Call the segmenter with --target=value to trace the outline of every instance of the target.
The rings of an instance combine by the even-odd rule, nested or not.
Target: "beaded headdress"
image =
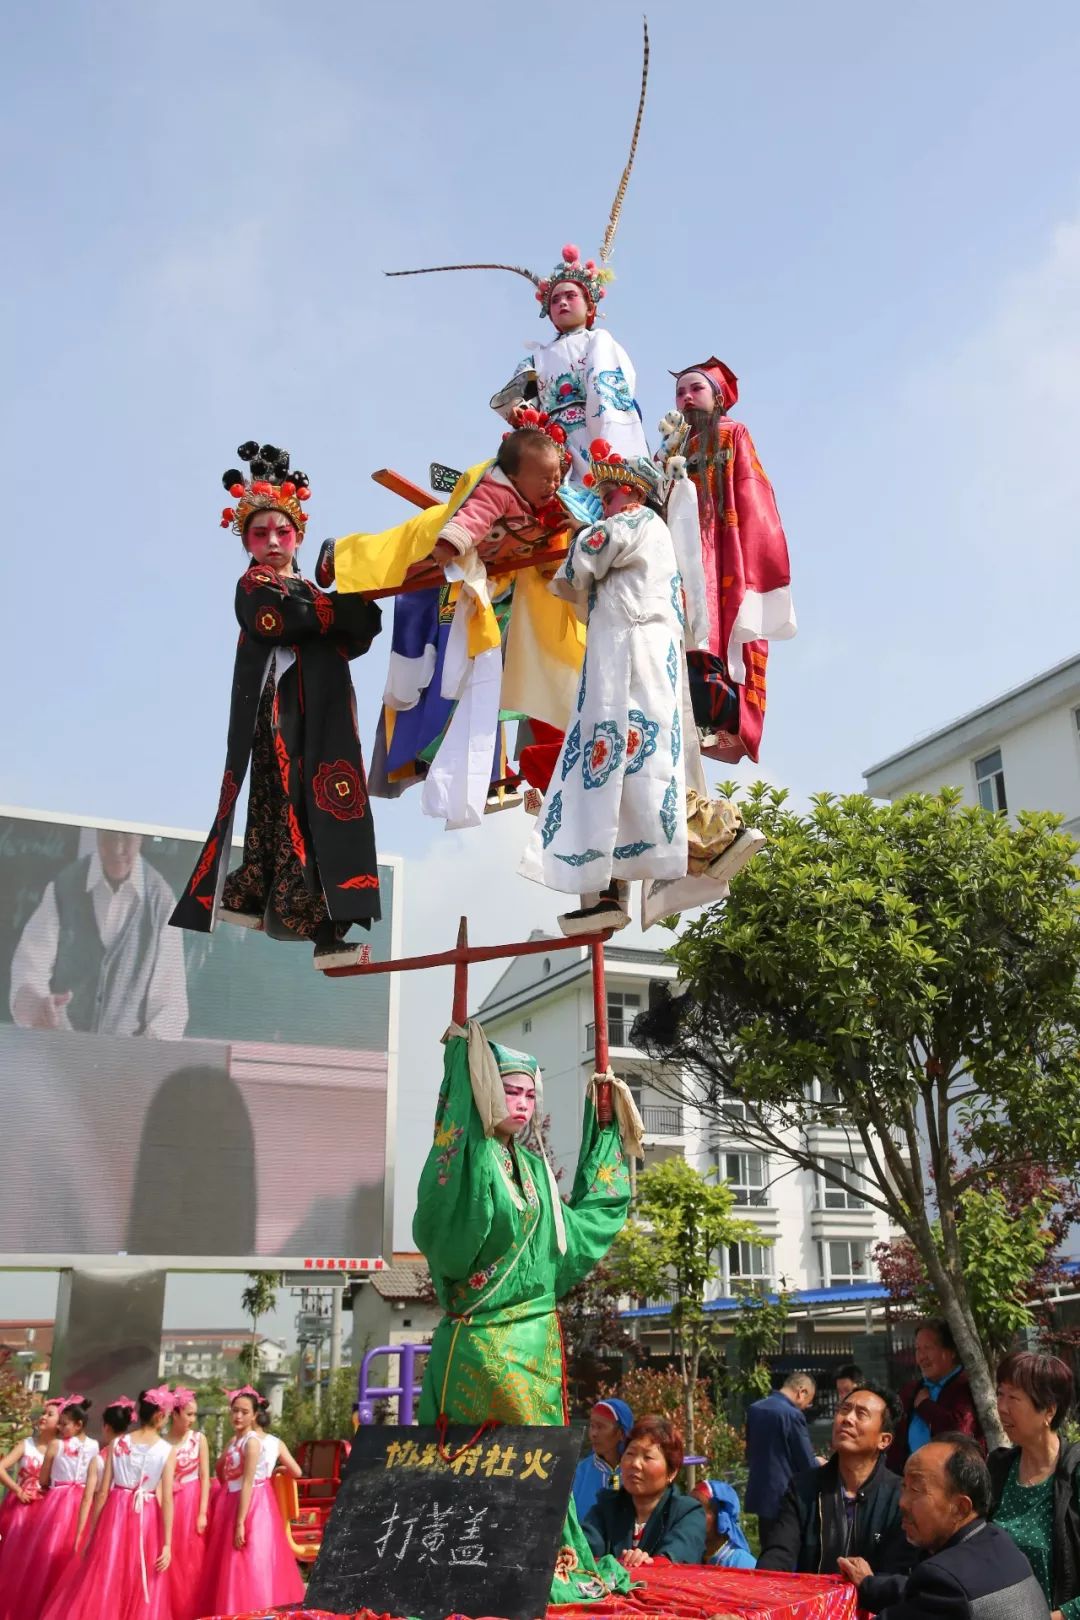
[[[660,484],[659,470],[650,458],[643,456],[624,457],[613,449],[604,439],[594,439],[589,447],[590,469],[582,481],[589,487],[604,485],[623,485],[636,488],[646,496],[658,494]]]
[[[605,296],[606,284],[615,276],[608,264],[635,157],[645,104],[650,52],[647,20],[644,20],[643,59],[639,99],[628,158],[621,176],[598,257],[599,264],[592,260],[581,262],[580,251],[573,243],[563,246],[561,261],[547,277],[542,278],[523,266],[501,262],[475,262],[387,272],[388,276],[395,277],[478,269],[501,270],[517,274],[531,281],[535,286],[541,317],[549,315],[551,292],[561,282],[573,282],[581,286],[590,305],[586,325],[593,325],[598,301]]]
[[[286,514],[295,525],[302,540],[308,517],[300,503],[310,498],[310,485],[306,474],[297,470],[290,472],[290,453],[273,445],[250,440],[238,447],[237,455],[250,469],[247,477],[240,469],[230,468],[222,476],[223,486],[238,504],[222,508],[221,528],[230,528],[242,538],[248,520],[257,510],[276,510]]]

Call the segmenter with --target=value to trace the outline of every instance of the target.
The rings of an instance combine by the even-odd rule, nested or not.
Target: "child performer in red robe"
[[[692,705],[704,756],[733,764],[745,756],[757,763],[765,709],[765,675],[769,641],[791,638],[796,633],[787,545],[773,492],[745,425],[728,419],[727,412],[738,398],[737,376],[716,356],[672,375],[676,377],[676,411],[660,424],[666,438],[657,459],[673,477],[666,515],[680,559],[699,551],[700,571],[683,570],[690,619],[687,640]],[[690,480],[676,476],[685,468]]]

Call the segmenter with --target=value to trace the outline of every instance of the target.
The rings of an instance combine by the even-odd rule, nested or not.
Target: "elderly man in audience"
[[[907,1578],[871,1572],[869,1565],[857,1558],[840,1560],[840,1573],[857,1584],[859,1607],[890,1620],[1049,1620],[1050,1612],[1045,1596],[1029,1562],[1008,1533],[986,1520],[991,1506],[991,1477],[979,1446],[969,1435],[946,1434],[915,1451],[905,1466],[900,1502],[902,1525],[909,1540],[922,1555]]]
[[[833,1423],[831,1457],[823,1466],[804,1469],[792,1479],[778,1516],[763,1539],[758,1568],[775,1571],[836,1573],[843,1559],[857,1559],[876,1572],[904,1572],[914,1558],[900,1525],[900,1479],[886,1468],[884,1454],[891,1443],[900,1414],[897,1399],[889,1390],[865,1381],[842,1400]]]

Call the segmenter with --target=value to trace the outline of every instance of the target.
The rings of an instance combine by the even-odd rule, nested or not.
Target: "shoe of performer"
[[[327,539],[322,543],[315,566],[314,575],[315,581],[321,589],[326,590],[335,581],[335,565],[334,561],[335,543],[334,539]]]
[[[484,815],[515,808],[522,803],[523,794],[515,788],[501,788],[493,790],[488,794],[485,807]]]
[[[265,931],[265,924],[263,916],[255,914],[236,911],[219,906],[215,912],[216,921],[227,923],[254,931]]]
[[[370,959],[370,946],[366,944],[333,939],[331,940],[316,940],[314,944],[313,965],[316,971],[355,966]]]
[[[739,831],[734,841],[709,866],[706,874],[710,880],[728,881],[746,866],[768,840],[760,830],[743,826]]]
[[[626,904],[629,891],[628,885],[616,883],[601,892],[595,903],[564,914],[558,918],[560,929],[566,937],[570,937],[608,931],[617,931],[628,926],[630,920]]]

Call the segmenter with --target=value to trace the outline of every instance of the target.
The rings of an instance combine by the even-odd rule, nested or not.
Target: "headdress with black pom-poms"
[[[221,527],[230,528],[242,538],[247,522],[256,510],[280,510],[293,521],[302,539],[308,518],[300,503],[310,499],[310,486],[306,474],[290,468],[290,452],[271,444],[248,439],[237,449],[240,461],[248,464],[248,475],[236,467],[228,469],[222,476],[223,486],[238,504],[222,509]]]

